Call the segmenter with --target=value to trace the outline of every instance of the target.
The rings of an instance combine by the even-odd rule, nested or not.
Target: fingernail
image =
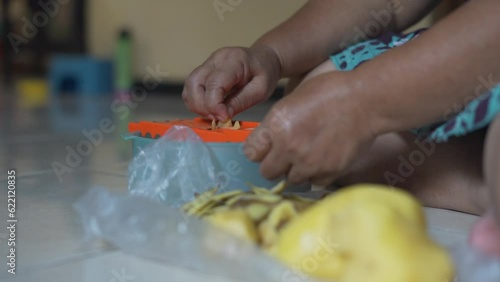
[[[219,115],[217,115],[217,119],[222,122],[226,122],[227,119]]]

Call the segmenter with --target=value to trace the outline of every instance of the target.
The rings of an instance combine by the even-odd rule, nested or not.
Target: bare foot
[[[475,226],[472,231],[470,237],[470,244],[476,249],[486,254],[494,256],[500,256],[500,225],[498,224],[493,212],[491,212],[481,218]]]
[[[489,207],[489,212],[481,218],[471,232],[470,242],[473,247],[484,253],[500,257],[500,158],[500,116],[490,125],[486,139],[484,153],[484,168],[485,174],[484,178],[488,189],[489,200],[487,204]]]

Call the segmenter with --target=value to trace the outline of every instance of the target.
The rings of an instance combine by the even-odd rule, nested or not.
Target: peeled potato
[[[445,282],[452,281],[454,271],[451,260],[445,251],[431,240],[427,234],[425,221],[422,208],[414,198],[405,192],[383,186],[371,185],[360,185],[344,189],[315,204],[285,226],[269,252],[293,268],[314,277],[343,282],[358,282],[362,281],[379,282]]]

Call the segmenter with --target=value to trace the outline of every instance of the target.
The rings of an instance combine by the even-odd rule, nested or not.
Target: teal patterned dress
[[[478,81],[478,84],[482,83],[484,91],[468,104],[463,110],[449,115],[448,119],[443,122],[426,126],[412,131],[421,137],[429,139],[435,142],[445,142],[454,137],[459,137],[486,127],[492,122],[500,111],[500,84],[489,85],[486,77],[482,81]],[[389,33],[383,35],[378,38],[359,43],[349,47],[337,54],[331,56],[331,59],[339,71],[347,71],[353,70],[364,62],[368,61],[389,50],[402,45],[412,40],[426,30],[420,30],[415,32],[404,35]]]

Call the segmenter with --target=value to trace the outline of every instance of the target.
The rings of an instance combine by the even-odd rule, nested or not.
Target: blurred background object
[[[117,40],[115,48],[116,48],[114,61],[115,65],[114,74],[115,90],[119,92],[129,92],[132,87],[133,83],[132,66],[132,57],[133,53],[132,48],[132,38],[129,29],[123,29],[119,34]]]
[[[133,85],[133,67],[132,63],[133,53],[133,48],[132,46],[133,40],[130,30],[124,27],[118,35],[118,36],[115,48],[114,61],[114,100],[127,104],[132,102],[131,92]],[[115,137],[120,138],[122,134],[128,131],[128,124],[133,119],[131,114],[130,114],[121,119],[115,119],[117,128]],[[117,144],[118,152],[122,159],[127,156],[130,149],[129,144],[122,142]]]
[[[48,98],[48,93],[49,91],[47,82],[45,79],[37,78],[25,78],[17,81],[16,85],[15,90],[19,95],[19,101],[20,107],[29,109],[38,108],[42,107],[47,106]]]
[[[217,0],[211,1],[189,0],[151,0],[146,2],[129,0],[3,0],[0,8],[2,12],[0,29],[3,35],[0,56],[3,67],[3,75],[6,79],[30,76],[43,77],[47,72],[51,54],[85,54],[100,57],[111,58],[119,53],[130,52],[129,65],[122,59],[121,71],[129,72],[133,78],[133,82],[140,83],[142,77],[148,74],[146,68],[159,65],[168,70],[169,74],[168,80],[170,84],[180,86],[191,70],[202,62],[215,50],[223,46],[248,45],[265,32],[293,14],[307,0],[247,1],[237,1]],[[446,0],[429,16],[412,29],[430,25],[456,6],[456,0]],[[133,46],[131,41],[127,46],[126,34],[135,34]],[[117,47],[117,36],[120,32],[124,37],[119,40],[121,47]],[[121,78],[114,81],[118,84],[127,83]],[[132,55],[130,47],[135,51]]]
[[[104,106],[110,103],[105,98],[110,96],[113,91],[113,77],[112,60],[98,59],[91,56],[81,55],[58,55],[52,57],[50,65],[49,76],[51,103],[51,128],[57,131],[78,131],[82,128],[98,128],[100,119],[110,116],[109,112],[109,107]]]
[[[46,73],[51,55],[55,53],[76,53],[81,54],[85,52],[85,8],[83,0],[53,0],[49,1],[31,0],[2,0],[3,37],[4,45],[4,74],[5,78],[31,76],[42,76]]]

